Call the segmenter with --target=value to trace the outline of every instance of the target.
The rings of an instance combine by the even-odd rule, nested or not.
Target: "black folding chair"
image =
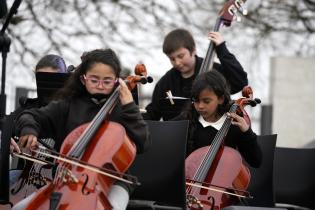
[[[294,148],[276,147],[275,153],[274,172],[275,200],[277,206],[284,207],[290,209],[315,209],[315,167],[314,163],[315,159],[315,148]]]
[[[276,134],[272,135],[266,135],[258,136],[257,140],[262,150],[263,159],[260,168],[253,168],[249,167],[251,172],[251,179],[250,184],[248,190],[253,197],[253,199],[249,199],[248,202],[250,206],[265,207],[274,207],[275,203],[274,199],[273,180],[274,156],[275,149],[276,145],[277,135]]]
[[[273,134],[274,135],[266,135],[258,136],[257,140],[262,149],[263,157],[262,165],[258,168],[253,168],[249,167],[251,174],[251,181],[248,190],[254,198],[252,199],[247,200],[249,206],[231,206],[223,208],[222,210],[280,210],[284,208],[275,208],[274,191],[273,175],[274,167],[274,154],[276,145],[277,135]]]
[[[141,185],[135,189],[135,190],[128,205],[128,209],[185,209],[185,180],[184,165],[185,159],[186,141],[188,129],[188,121],[147,121],[152,139],[152,144],[149,150],[145,153],[137,156],[130,170],[130,174],[137,176]]]

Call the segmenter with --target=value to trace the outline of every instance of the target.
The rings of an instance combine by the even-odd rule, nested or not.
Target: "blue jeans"
[[[23,170],[17,169],[12,169],[14,170],[10,170],[9,173],[9,179],[10,187],[15,183],[17,182],[19,177],[21,174]]]

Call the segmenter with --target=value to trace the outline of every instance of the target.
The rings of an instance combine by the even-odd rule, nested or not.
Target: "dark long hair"
[[[83,53],[81,57],[81,64],[75,68],[75,72],[71,75],[65,86],[59,91],[57,95],[57,99],[69,98],[81,96],[86,94],[86,89],[82,83],[80,77],[92,68],[93,65],[97,63],[102,63],[111,66],[115,73],[116,77],[119,77],[121,71],[121,67],[120,62],[117,56],[113,50],[111,49],[97,49],[92,51]]]
[[[229,85],[225,79],[222,74],[215,70],[211,70],[213,71],[206,72],[201,74],[197,76],[193,83],[192,87],[191,96],[192,102],[193,102],[198,99],[201,92],[206,89],[213,91],[216,95],[217,97],[222,98],[224,99],[223,104],[219,104],[217,109],[218,115],[222,115],[229,110],[231,102]],[[186,119],[194,121],[194,120],[198,120],[199,115],[197,111],[195,109],[193,103],[189,103],[183,110],[182,115],[184,115]]]
[[[231,104],[230,91],[229,86],[226,81],[222,74],[215,70],[203,73],[197,76],[193,83],[192,88],[192,103],[188,104],[183,110],[181,117],[186,119],[190,121],[189,139],[192,139],[192,136],[197,126],[199,118],[199,114],[196,110],[193,104],[193,101],[198,100],[200,94],[203,90],[207,89],[212,91],[220,98],[224,98],[223,104],[218,105],[217,111],[219,115],[222,115],[229,110]],[[188,144],[192,144],[189,141]]]

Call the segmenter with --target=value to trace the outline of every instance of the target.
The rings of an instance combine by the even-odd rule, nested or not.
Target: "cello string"
[[[97,168],[92,166],[82,164],[78,162],[77,162],[53,155],[51,155],[47,153],[43,153],[39,151],[37,151],[33,150],[36,152],[41,153],[49,157],[59,160],[63,162],[81,167],[106,176],[122,181],[126,183],[133,184],[138,184],[126,179],[116,176],[100,170],[100,169]],[[29,160],[34,162],[41,163],[43,163],[42,162],[35,159],[32,156],[28,157],[28,155],[24,154],[18,154],[14,153],[17,157]],[[125,176],[127,176],[126,174]],[[131,175],[130,177],[132,177]]]
[[[193,180],[199,181],[200,182],[204,181],[204,180],[206,176],[207,175],[212,163],[215,156],[215,155],[212,154],[216,154],[221,143],[217,140],[220,139],[222,139],[224,135],[223,136],[224,132],[222,131],[228,129],[230,125],[229,120],[227,118],[222,127],[222,129],[220,129],[215,138],[213,145],[211,145],[211,148],[209,147],[208,151],[203,159],[201,163],[198,167],[197,171],[194,176]],[[213,151],[216,150],[215,152]],[[212,161],[211,159],[212,157]]]
[[[44,170],[43,175],[47,180],[48,176],[51,181],[52,174],[51,170],[50,173],[48,170]],[[52,138],[48,138],[47,140],[46,138],[47,144],[53,148],[55,143],[55,142]],[[42,171],[42,167],[41,166],[39,170]],[[43,156],[42,154],[43,158],[45,158],[44,154]]]
[[[79,158],[81,157],[83,153],[85,148],[99,127],[106,117],[109,112],[114,106],[117,102],[117,101],[119,94],[119,86],[117,86],[114,90],[110,97],[107,100],[100,110],[83,132],[67,154],[68,156],[73,157]],[[61,171],[62,173],[62,167],[66,167],[67,163],[63,163],[58,166],[58,172]],[[141,82],[141,78],[145,78],[144,76],[140,77],[136,80],[133,80],[134,83]],[[132,82],[128,80],[129,83]]]
[[[193,178],[193,180],[199,181],[200,182],[204,181],[205,178],[208,173],[208,172],[217,153],[231,124],[231,119],[227,118],[224,123],[222,127],[218,132],[213,141],[206,154],[198,168]],[[229,112],[235,112],[237,108],[237,104],[233,104],[230,109]],[[189,192],[191,191],[191,187],[188,187],[186,191]]]
[[[35,151],[42,154],[44,154],[49,157],[54,158],[63,162],[67,163],[84,168],[103,175],[113,178],[117,180],[122,181],[129,184],[136,184],[132,182],[123,178],[116,176],[100,170],[98,168],[87,165],[81,164],[81,163],[66,159],[67,158],[60,157],[53,155],[51,155],[47,153],[43,153],[39,151]]]
[[[206,160],[205,163],[206,166],[204,167],[203,174],[201,174],[202,177],[200,178],[205,178],[215,158],[217,153],[218,153],[219,149],[222,144],[231,124],[231,120],[227,118],[224,123],[222,127],[222,129],[220,129],[213,142],[211,145],[211,149],[209,146],[209,151],[207,154]]]
[[[115,100],[118,98],[118,88],[116,88],[113,93],[102,107],[101,109],[88,126],[73,146],[69,152],[68,155],[79,158],[80,154],[83,150],[89,140],[90,139],[91,139],[95,132],[98,128],[105,118],[108,112],[116,102]]]
[[[226,121],[228,120],[225,120],[224,125],[223,123],[222,129],[220,129],[215,138],[211,146],[211,149],[209,146],[209,148],[197,170],[193,178],[193,180],[199,181],[203,181],[202,178],[204,175],[204,174],[208,172],[209,168],[206,166],[210,164],[209,161],[210,157],[212,157],[211,155],[211,151],[216,147],[218,139],[219,139],[218,137],[222,138],[221,137],[221,130],[226,128],[227,126]]]
[[[222,127],[218,132],[216,136],[208,150],[208,151],[203,159],[202,163],[200,164],[198,169],[195,175],[194,180],[200,181],[204,181],[200,179],[202,179],[206,176],[216,154],[221,144],[224,139],[223,139],[227,132],[231,124],[231,120],[228,118],[227,118],[224,123]],[[235,108],[234,103],[228,112],[235,112],[236,107]]]
[[[78,139],[71,148],[69,152],[67,154],[68,156],[73,157],[80,158],[81,155],[89,141],[93,136],[98,128],[105,118],[108,112],[116,102],[115,102],[118,97],[118,88],[116,88],[113,93],[102,107],[101,109],[93,119]],[[57,171],[56,172],[64,174],[64,170],[67,170],[67,165],[69,165],[65,162],[62,163],[62,164],[57,167]],[[58,183],[62,177],[58,176],[55,176],[56,180],[55,183]]]
[[[201,165],[200,163],[195,174],[193,178],[193,180],[200,182],[204,181],[203,178],[204,177],[206,176],[209,169],[209,157],[212,157],[208,154],[210,153],[214,150],[210,150],[210,146],[207,152],[202,160]],[[187,192],[191,192],[192,190],[192,186],[190,185],[187,190]],[[213,149],[216,144],[216,141],[215,141],[211,148],[212,149]],[[224,123],[222,127],[226,127],[225,122]],[[219,133],[215,136],[221,136],[221,134]],[[197,190],[196,188],[195,190]]]
[[[70,157],[63,154],[58,153],[53,151],[49,151],[48,149],[48,152],[50,152],[54,154],[59,155],[64,158],[66,158],[73,161],[78,162],[83,164],[88,165],[92,167],[97,168],[105,172],[115,174],[118,176],[123,176],[131,178],[136,178],[133,176],[129,175],[120,173],[116,171],[113,171],[113,170],[100,167],[96,166],[93,165],[88,163],[89,162],[85,162],[81,160]]]

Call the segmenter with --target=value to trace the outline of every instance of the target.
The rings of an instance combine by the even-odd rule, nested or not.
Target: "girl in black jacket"
[[[85,123],[90,122],[99,111],[119,82],[119,95],[120,101],[109,114],[108,120],[120,123],[125,129],[129,138],[135,143],[137,149],[137,153],[142,153],[145,149],[149,139],[148,128],[141,115],[138,107],[133,100],[132,95],[124,81],[119,78],[121,68],[120,63],[115,53],[109,48],[104,50],[94,50],[84,54],[81,58],[82,62],[71,76],[65,87],[60,93],[59,99],[52,102],[46,106],[39,109],[34,109],[28,110],[22,113],[17,122],[17,131],[20,135],[20,146],[29,148],[37,145],[39,135],[42,137],[51,137],[56,140],[55,149],[59,151],[64,139],[72,130]],[[108,198],[114,209],[125,209],[129,199],[129,194],[125,185],[115,184],[111,187]]]
[[[262,153],[257,141],[257,136],[246,122],[244,118],[234,113],[228,113],[231,102],[229,90],[226,81],[222,75],[216,71],[211,71],[199,75],[194,82],[192,88],[192,96],[193,104],[188,107],[177,117],[173,120],[189,120],[190,122],[189,137],[187,145],[187,156],[192,152],[199,148],[210,145],[226,119],[228,117],[232,118],[232,124],[224,141],[225,145],[237,149],[245,160],[253,167],[259,167],[262,159]]]

